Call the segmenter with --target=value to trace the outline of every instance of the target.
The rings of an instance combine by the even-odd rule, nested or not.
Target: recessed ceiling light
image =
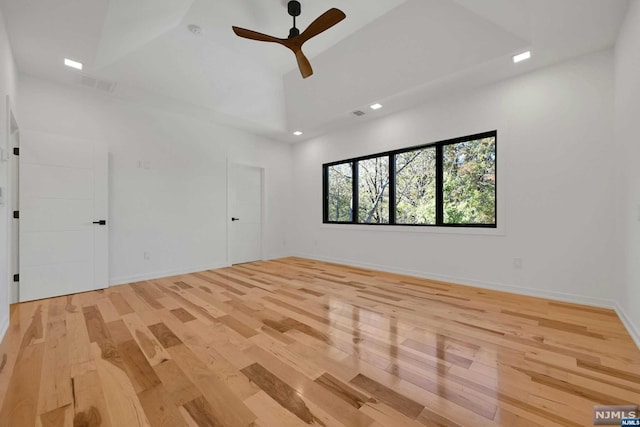
[[[374,110],[377,110],[382,108],[383,106],[381,104],[377,103],[374,104],[369,107]]]
[[[292,133],[294,134],[292,135],[299,136],[303,135],[303,132],[300,131],[296,131]]]
[[[69,67],[76,69],[81,70],[83,69],[83,65],[82,63],[65,58],[64,60],[64,64]]]
[[[526,52],[513,56],[513,62],[516,63],[526,60],[530,58],[531,58],[531,53],[530,51],[526,51]]]

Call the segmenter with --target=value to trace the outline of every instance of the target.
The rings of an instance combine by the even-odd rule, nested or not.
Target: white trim
[[[282,253],[280,254],[276,253],[272,253],[274,254],[270,254],[266,255],[263,261],[275,260],[285,258],[293,257],[295,255],[292,255],[288,253]]]
[[[422,278],[466,285],[529,296],[548,299],[603,308],[613,309],[616,313],[632,339],[640,350],[640,329],[636,326],[620,304],[613,300],[589,297],[573,294],[519,287],[496,283],[486,282],[465,278],[455,277],[431,273],[360,262],[308,254],[297,254],[298,257],[346,265],[350,265],[360,267],[413,276]]]
[[[261,260],[265,260],[266,256],[267,232],[267,223],[266,188],[266,168],[262,167],[259,167],[260,173],[260,211],[260,242]]]
[[[0,342],[1,344],[3,340],[7,331],[8,331],[10,319],[9,313],[7,313],[7,315],[0,325]]]
[[[9,157],[7,163],[6,190],[7,190],[5,203],[7,214],[6,234],[7,238],[6,246],[7,296],[9,304],[17,303],[19,291],[13,279],[14,274],[19,274],[19,222],[12,221],[10,215],[12,211],[19,210],[19,177],[17,184],[13,178],[15,166],[19,169],[19,157],[13,156],[13,138],[16,134],[16,147],[20,147],[20,129],[11,97],[7,94],[5,98],[6,110],[6,139],[5,144]],[[14,248],[13,241],[14,227],[18,237],[18,241]],[[14,197],[17,202],[16,206],[13,205]],[[17,265],[13,264],[15,260]]]
[[[379,265],[335,258],[300,253],[292,256],[327,262],[373,269],[428,279],[479,287],[487,289],[561,301],[598,307],[613,309],[616,313],[631,337],[640,350],[640,329],[634,324],[621,305],[612,300],[588,297],[572,294],[518,287],[509,285],[479,281],[466,278],[461,278],[431,273]],[[111,278],[111,286],[139,281],[155,279],[226,267],[230,265],[215,265],[190,268],[189,269],[160,272],[143,275],[115,278]],[[7,316],[4,326],[0,328],[0,343],[9,325]],[[276,259],[280,257],[270,257],[266,259]]]
[[[322,223],[319,228],[340,230],[343,231],[345,230],[386,232],[405,233],[429,233],[450,234],[471,235],[494,236],[506,236],[504,227],[491,228],[477,227],[452,227],[430,226],[414,226],[392,225],[378,225],[356,224],[342,224]]]
[[[622,306],[618,302],[615,307],[615,310],[618,316],[629,333],[632,339],[640,350],[640,329],[635,325]]]
[[[488,282],[461,277],[450,276],[427,272],[399,268],[388,266],[342,259],[306,254],[297,254],[296,256],[309,259],[359,267],[406,275],[427,279],[476,287],[492,290],[512,293],[529,296],[598,307],[604,308],[615,309],[616,305],[615,301],[606,299],[596,298],[573,294],[520,287],[498,283]]]
[[[231,214],[231,201],[230,188],[231,160],[227,156],[225,165],[226,169],[225,179],[226,179],[225,185],[226,193],[226,213],[227,217],[226,224],[226,263],[231,266],[231,220],[230,222]]]
[[[214,264],[212,265],[207,265],[197,266],[181,269],[168,270],[137,275],[114,277],[110,278],[109,282],[109,286],[114,286],[148,280],[158,279],[175,276],[223,268],[230,267],[232,264]],[[292,255],[286,254],[278,254],[265,257],[265,260],[271,260],[289,257]]]
[[[114,286],[142,281],[169,277],[215,269],[228,267],[231,265],[225,264],[214,264],[212,265],[206,265],[189,267],[181,269],[168,270],[137,275],[115,277],[111,277],[109,281],[109,286]]]

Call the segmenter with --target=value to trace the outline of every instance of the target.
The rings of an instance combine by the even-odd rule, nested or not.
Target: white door
[[[230,168],[229,184],[230,206],[230,229],[230,240],[231,264],[237,264],[262,260],[262,168],[233,164]]]
[[[19,222],[20,270],[19,301],[26,301],[99,289],[108,287],[108,196],[107,189],[108,157],[106,144],[43,133],[22,131],[20,143],[20,217]],[[106,221],[104,225],[95,222]]]

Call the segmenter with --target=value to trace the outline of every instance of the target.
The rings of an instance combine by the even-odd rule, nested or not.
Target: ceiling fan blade
[[[341,21],[346,18],[345,13],[336,8],[332,8],[320,16],[315,20],[305,29],[303,33],[298,36],[300,43],[302,43],[334,26]]]
[[[258,41],[270,42],[279,43],[281,44],[283,40],[272,36],[260,33],[255,31],[233,26],[234,33],[240,37]]]
[[[346,18],[345,13],[336,8],[332,8],[317,18],[305,29],[303,33],[296,36],[291,36],[286,39],[282,39],[254,31],[234,26],[232,27],[235,34],[241,37],[253,40],[260,41],[277,43],[285,46],[293,51],[297,60],[299,69],[303,78],[307,78],[313,74],[313,70],[308,59],[301,50],[302,45],[311,38],[327,30]]]
[[[303,78],[307,78],[313,74],[313,70],[309,61],[304,54],[300,48],[296,49],[292,49],[295,54],[298,63],[299,69]]]

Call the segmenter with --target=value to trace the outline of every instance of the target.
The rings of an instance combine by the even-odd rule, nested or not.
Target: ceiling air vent
[[[361,116],[365,115],[365,112],[364,112],[360,110],[357,110],[352,113],[352,114],[356,116]]]
[[[94,78],[90,76],[84,75],[80,75],[79,79],[79,83],[84,86],[88,87],[95,88],[97,80]]]
[[[86,74],[80,73],[79,76],[78,83],[83,86],[95,89],[106,92],[112,93],[116,87],[116,83],[106,80],[96,78]]]
[[[116,86],[116,83],[105,80],[98,80],[96,86],[97,89],[112,93],[114,91]]]

